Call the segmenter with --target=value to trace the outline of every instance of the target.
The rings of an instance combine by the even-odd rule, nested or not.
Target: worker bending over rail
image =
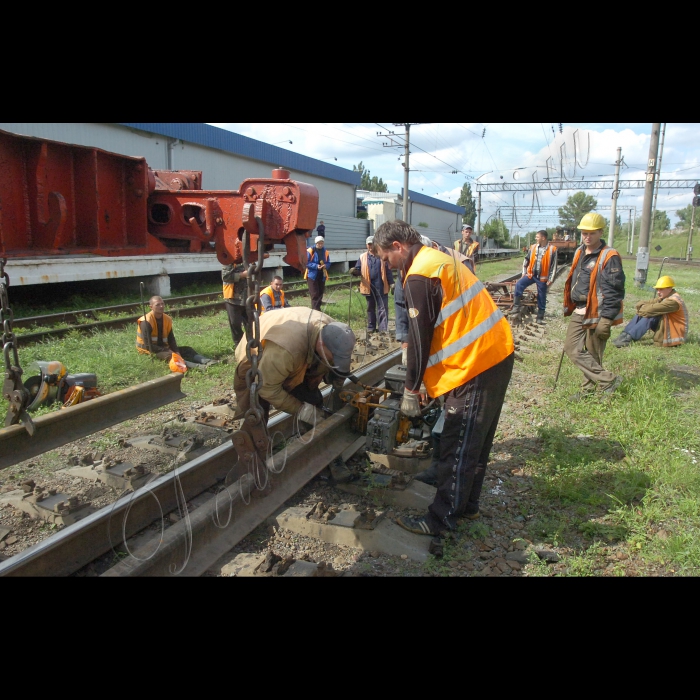
[[[672,347],[680,345],[687,341],[689,322],[688,311],[683,300],[674,287],[674,280],[668,276],[662,276],[654,286],[657,290],[657,300],[649,302],[640,301],[636,305],[636,314],[613,343],[618,348],[629,346],[633,342],[638,341],[650,330],[654,331],[654,344],[658,347]]]
[[[401,410],[408,418],[421,416],[422,383],[429,397],[444,400],[444,420],[437,464],[437,493],[426,515],[417,518],[403,517],[396,522],[411,532],[434,536],[456,527],[458,517],[479,518],[479,500],[486,469],[503,402],[513,369],[514,347],[510,326],[481,282],[463,265],[450,256],[423,245],[419,233],[406,222],[397,220],[382,224],[375,233],[374,242],[381,257],[400,273],[409,319],[406,380]]]
[[[149,301],[150,312],[138,319],[137,326],[136,349],[140,354],[153,354],[157,359],[169,362],[174,352],[180,355],[188,368],[193,368],[215,364],[215,360],[200,355],[192,348],[188,346],[179,347],[174,336],[172,318],[164,313],[165,305],[161,296],[153,296]]]
[[[260,337],[263,349],[258,367],[262,375],[262,385],[258,387],[259,402],[268,420],[270,406],[298,417],[301,421],[313,425],[325,417],[322,410],[323,400],[319,387],[322,381],[332,385],[338,391],[350,373],[352,351],[355,345],[355,336],[347,324],[338,322],[322,312],[302,307],[289,307],[275,312],[263,314],[260,319]],[[246,355],[246,336],[235,352],[237,364],[234,381],[237,404],[236,417],[242,417],[250,407],[250,391],[246,385],[246,373],[252,366]]]

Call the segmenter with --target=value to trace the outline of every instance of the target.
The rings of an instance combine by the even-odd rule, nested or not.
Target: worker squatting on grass
[[[188,368],[192,368],[210,365],[216,361],[198,354],[194,349],[188,346],[178,346],[173,330],[172,318],[164,313],[165,305],[161,296],[154,296],[148,301],[151,311],[138,319],[137,326],[136,349],[140,354],[153,354],[157,359],[169,362],[173,357],[173,353],[180,355]]]

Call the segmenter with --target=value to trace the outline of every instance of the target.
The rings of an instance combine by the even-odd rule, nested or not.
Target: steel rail
[[[163,515],[178,507],[178,498],[188,501],[227,477],[237,466],[237,455],[231,442],[218,447],[127,495],[0,564],[0,576],[63,576],[71,574],[120,544],[124,537],[128,538],[147,527]],[[291,457],[307,464],[311,461],[309,450],[316,456],[322,448],[317,437],[336,427],[345,426],[348,419],[345,408],[324,422],[304,452],[288,456],[289,473],[280,480],[281,492],[287,493],[302,479],[310,480],[289,465]],[[401,360],[399,349],[357,371],[356,376],[363,384],[376,384],[382,380],[386,370]],[[268,422],[272,433],[292,434],[293,417],[281,412]],[[202,569],[204,552],[195,552],[188,572]],[[248,532],[257,525],[245,514],[236,525],[236,533],[250,525]],[[323,455],[337,452],[334,438],[323,441],[330,443],[330,452]],[[220,510],[228,509],[227,497]],[[323,393],[327,396],[332,388],[328,386]],[[226,528],[229,539],[233,531]],[[345,435],[346,427],[342,427],[341,434]],[[337,445],[347,442],[344,437]]]
[[[174,373],[163,377],[92,399],[83,403],[44,415],[33,419],[36,431],[31,437],[22,424],[15,425],[0,429],[0,470],[106,428],[186,397],[181,390],[182,373]]]
[[[142,314],[89,323],[85,323],[49,330],[18,334],[16,336],[18,347],[40,342],[49,338],[55,338],[62,337],[74,331],[82,333],[87,333],[97,330],[117,329],[135,325]],[[218,301],[191,306],[168,309],[167,314],[175,318],[197,316],[208,311],[213,311],[225,308],[225,303],[222,299]],[[298,289],[285,292],[286,297],[293,298],[308,295],[308,289]],[[327,284],[325,289],[331,290],[352,283],[352,279],[331,284]],[[21,320],[29,322],[38,319],[47,319],[51,316],[29,317]],[[71,312],[77,314],[85,313],[90,310]],[[62,316],[65,314],[58,314],[54,317]],[[102,307],[106,310],[111,307]],[[188,299],[184,297],[180,299]]]
[[[13,324],[15,328],[27,328],[33,325],[42,326],[68,322],[75,323],[81,318],[91,318],[96,319],[96,314],[108,314],[136,312],[142,308],[140,302],[62,312],[51,314],[20,318],[14,320]],[[169,305],[192,302],[220,301],[222,296],[222,292],[213,292],[187,296],[169,297],[166,300]],[[330,282],[337,283],[342,282],[346,283],[351,279],[351,275],[330,278]],[[286,295],[292,294],[296,296],[308,290],[304,289],[285,291]],[[290,282],[290,284],[300,284],[300,282]]]

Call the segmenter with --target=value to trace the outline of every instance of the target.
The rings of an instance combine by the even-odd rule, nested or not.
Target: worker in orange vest
[[[137,324],[136,349],[141,354],[153,354],[157,359],[169,362],[175,352],[180,355],[188,368],[192,368],[216,364],[216,360],[204,357],[188,346],[179,347],[174,335],[172,317],[164,313],[165,305],[161,296],[154,296],[148,301],[151,311],[138,319]]]
[[[390,289],[393,290],[394,284],[393,276],[388,264],[376,256],[373,241],[373,235],[366,238],[366,251],[360,257],[351,271],[352,275],[360,277],[360,293],[365,296],[367,303],[367,326],[369,332],[388,330],[388,296]]]
[[[530,249],[526,255],[523,264],[523,272],[521,277],[515,285],[514,296],[513,313],[519,313],[524,291],[533,284],[537,284],[537,323],[544,324],[544,319],[548,289],[554,281],[557,264],[557,247],[548,243],[548,235],[546,230],[539,230],[535,236],[536,242]]]
[[[654,286],[657,291],[657,300],[650,302],[639,301],[636,305],[636,314],[613,343],[617,347],[627,347],[633,342],[640,340],[649,330],[655,331],[654,338],[654,345],[658,347],[676,347],[686,342],[688,336],[689,316],[685,303],[674,287],[674,280],[668,276],[662,276]]]
[[[261,313],[276,309],[287,308],[291,305],[286,301],[283,289],[283,278],[276,275],[269,286],[264,289],[260,292],[260,296],[262,307]]]
[[[401,527],[418,534],[436,536],[456,527],[460,517],[479,518],[479,500],[486,469],[503,402],[513,369],[514,343],[509,324],[481,282],[462,264],[451,256],[423,245],[419,233],[406,222],[398,220],[381,224],[373,237],[380,257],[401,274],[399,282],[403,284],[409,322],[406,381],[400,411],[409,417],[421,416],[421,403],[430,398],[444,400],[444,421],[436,467],[437,492],[425,515],[417,518],[401,517],[396,521]]]
[[[612,394],[622,382],[622,378],[603,368],[602,362],[605,346],[611,332],[611,326],[621,324],[623,320],[623,302],[625,294],[625,276],[619,253],[601,239],[606,222],[602,215],[591,211],[583,217],[578,227],[581,231],[582,244],[576,251],[564,288],[564,316],[570,316],[564,348],[565,353],[582,372],[585,380],[580,392],[571,397],[573,402],[600,389],[607,394]]]

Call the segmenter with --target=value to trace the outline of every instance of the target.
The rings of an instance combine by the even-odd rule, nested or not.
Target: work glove
[[[412,393],[405,388],[400,408],[401,413],[409,417],[419,417],[421,414],[420,399],[420,395]]]
[[[325,419],[325,414],[318,408],[310,404],[305,402],[296,414],[299,420],[310,425],[316,425]]]
[[[611,332],[612,319],[601,317],[598,322],[595,329],[594,333],[597,339],[602,341],[606,341],[610,336]]]
[[[407,366],[407,346],[402,348],[401,365],[405,367]]]
[[[361,270],[357,268],[353,268],[350,270],[350,274],[353,276],[361,276]]]

